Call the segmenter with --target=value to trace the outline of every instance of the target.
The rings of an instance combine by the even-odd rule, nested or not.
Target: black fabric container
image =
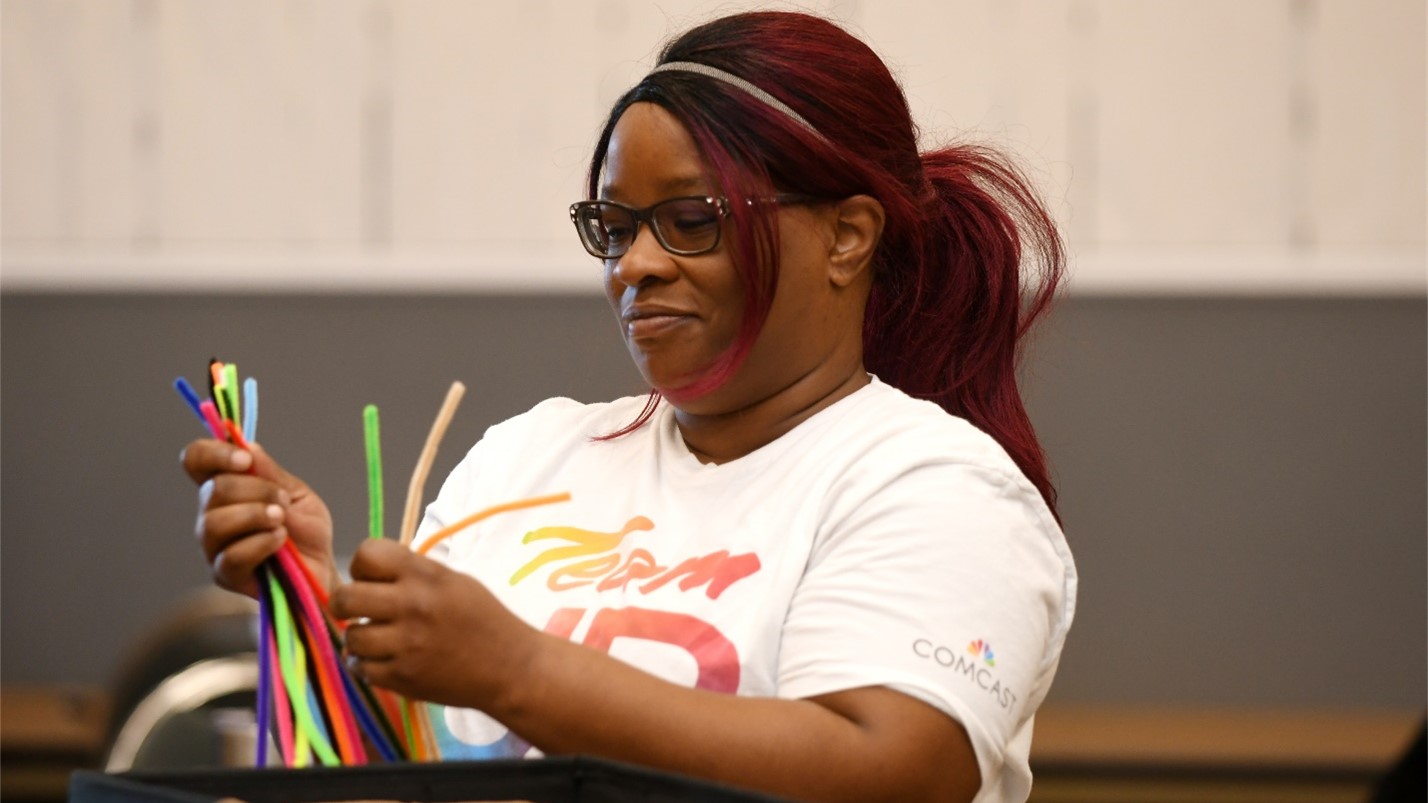
[[[563,757],[532,760],[505,760],[293,769],[208,770],[184,772],[106,774],[81,770],[72,776],[69,793],[70,803],[134,803],[151,801],[179,803],[212,803],[229,797],[252,803],[295,803],[357,800],[432,801],[530,801],[534,803],[670,803],[689,801],[713,803],[779,803],[776,798],[653,770],[584,757]]]

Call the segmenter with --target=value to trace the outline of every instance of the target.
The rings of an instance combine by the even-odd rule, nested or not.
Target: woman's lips
[[[694,320],[694,316],[688,314],[668,312],[631,315],[625,319],[626,334],[632,339],[636,340],[655,339]]]

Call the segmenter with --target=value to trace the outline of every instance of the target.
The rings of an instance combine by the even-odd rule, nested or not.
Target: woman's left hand
[[[519,676],[524,657],[534,649],[540,634],[513,615],[478,580],[415,553],[391,540],[364,541],[351,563],[352,582],[339,587],[329,599],[333,616],[349,620],[345,648],[353,667],[373,683],[414,699],[479,709],[487,708]]]

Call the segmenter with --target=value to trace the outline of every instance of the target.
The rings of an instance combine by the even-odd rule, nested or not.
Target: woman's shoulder
[[[894,487],[957,487],[962,494],[1012,502],[1049,528],[1056,520],[1042,496],[1005,449],[994,438],[965,419],[949,413],[933,402],[917,399],[893,387],[875,380],[859,403],[836,425],[838,446],[831,444],[830,464],[837,465],[843,487],[860,487],[873,494]]]
[[[933,402],[913,397],[899,389],[874,378],[856,407],[848,411],[857,421],[844,421],[840,427],[851,436],[863,441],[871,451],[897,453],[908,459],[977,465],[993,470],[1021,474],[1007,452],[989,435],[965,419],[951,414]]]

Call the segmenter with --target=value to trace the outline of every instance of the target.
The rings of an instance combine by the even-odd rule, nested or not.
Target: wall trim
[[[203,252],[148,254],[0,249],[0,292],[202,292],[423,293],[437,292],[579,294],[600,292],[600,267],[594,260],[567,248],[536,247],[489,250],[479,254],[467,251],[319,252]],[[1428,296],[1428,263],[1423,252],[1353,252],[1307,255],[1260,252],[1173,253],[1125,251],[1072,254],[1069,292],[1073,295],[1189,295]]]

